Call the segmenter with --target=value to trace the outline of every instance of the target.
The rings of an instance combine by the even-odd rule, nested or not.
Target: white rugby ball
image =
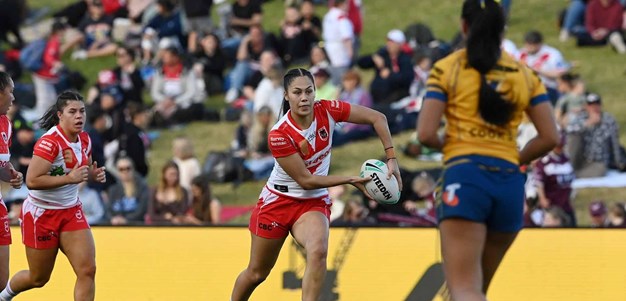
[[[361,178],[371,176],[372,180],[365,183],[365,188],[372,198],[378,202],[384,204],[394,204],[398,202],[401,194],[396,178],[393,174],[390,179],[387,179],[387,175],[388,169],[386,164],[380,160],[370,159],[363,163],[360,173]]]

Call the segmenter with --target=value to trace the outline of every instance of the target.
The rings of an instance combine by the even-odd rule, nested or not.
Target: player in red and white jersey
[[[328,175],[330,164],[331,144],[334,126],[338,122],[347,122],[372,125],[379,137],[386,152],[389,175],[395,175],[401,188],[401,179],[393,147],[392,138],[384,115],[372,109],[335,100],[331,101],[323,100],[315,102],[315,87],[313,77],[309,71],[300,68],[290,70],[284,77],[285,99],[283,103],[283,116],[268,134],[268,145],[276,161],[274,168],[266,185],[261,192],[258,203],[251,216],[249,228],[251,232],[251,255],[248,267],[237,278],[231,297],[232,301],[248,300],[256,287],[267,277],[275,263],[286,237],[290,233],[299,244],[305,248],[307,256],[302,288],[302,300],[311,301],[318,300],[326,272],[326,256],[328,245],[330,203],[327,188],[344,184],[352,184],[370,198],[364,188],[364,183],[371,179],[354,176],[340,176]]]
[[[6,287],[0,294],[0,301],[8,301],[21,292],[34,288],[44,286],[50,278],[59,248],[66,255],[77,277],[74,293],[75,300],[94,300],[95,292],[95,247],[91,231],[78,199],[78,184],[91,178],[99,182],[106,182],[104,167],[97,168],[97,162],[91,162],[91,142],[89,137],[83,130],[85,119],[85,108],[83,97],[76,92],[66,91],[59,95],[55,104],[51,106],[41,120],[41,128],[49,130],[35,144],[33,157],[28,169],[26,181],[30,194],[23,204],[20,218],[23,241],[26,247],[26,256],[29,263],[29,270],[24,270],[15,274]]]
[[[15,170],[10,162],[10,155],[9,148],[11,143],[12,129],[11,122],[6,115],[9,108],[14,100],[13,92],[14,88],[14,84],[9,74],[0,70],[0,166],[0,180],[10,183],[13,188],[18,189],[21,187],[23,180],[23,175]],[[4,289],[9,277],[9,262],[10,244],[12,243],[8,213],[7,207],[0,194],[0,227],[0,244],[0,289]]]

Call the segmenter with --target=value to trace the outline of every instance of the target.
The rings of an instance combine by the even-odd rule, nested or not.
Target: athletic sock
[[[11,301],[17,294],[12,291],[9,284],[8,282],[5,288],[1,293],[0,291],[0,301]]]

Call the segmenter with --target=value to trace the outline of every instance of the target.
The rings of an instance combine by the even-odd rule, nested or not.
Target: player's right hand
[[[70,183],[74,184],[78,184],[84,181],[88,181],[89,171],[89,166],[84,165],[79,167],[78,166],[74,167],[67,176],[70,178]]]

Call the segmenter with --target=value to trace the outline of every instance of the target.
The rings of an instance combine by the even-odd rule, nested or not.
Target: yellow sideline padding
[[[105,227],[93,229],[97,250],[97,287],[96,300],[113,301],[229,300],[229,295],[236,276],[246,266],[249,255],[250,234],[246,228],[121,228]],[[496,276],[489,294],[489,300],[525,301],[626,300],[626,230],[604,230],[578,229],[562,230],[531,229],[522,231]],[[363,228],[351,233],[349,229],[332,228],[327,265],[332,269],[335,261],[339,261],[336,292],[341,300],[390,301],[405,300],[429,266],[439,261],[437,232],[433,229],[399,228]],[[283,272],[292,271],[301,277],[304,260],[288,238],[272,274],[253,294],[251,300],[269,301],[300,300],[300,290],[283,290]],[[67,259],[60,253],[50,282],[43,288],[20,294],[15,301],[27,300],[64,301],[71,300],[75,278]],[[27,266],[19,228],[12,228],[14,243],[11,248],[11,274]],[[352,243],[346,243],[350,234],[354,234]],[[440,296],[432,300],[443,300]]]

